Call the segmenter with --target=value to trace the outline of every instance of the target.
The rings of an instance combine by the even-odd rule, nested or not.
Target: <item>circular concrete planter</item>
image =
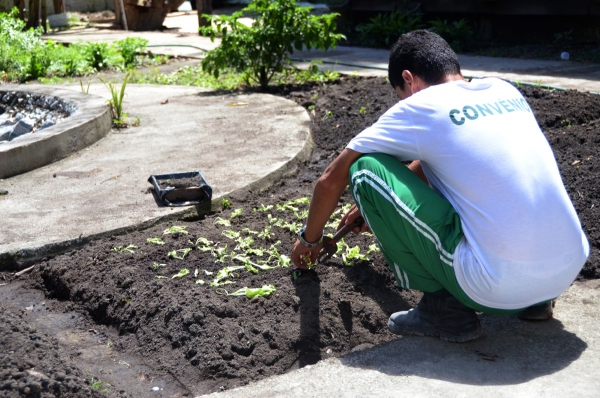
[[[76,110],[72,115],[53,126],[0,145],[0,179],[7,178],[33,170],[61,159],[92,144],[105,136],[110,131],[112,123],[110,111],[103,98],[96,96],[50,86],[34,85],[6,85],[1,87],[1,91],[13,91],[56,96],[64,101],[75,104]]]

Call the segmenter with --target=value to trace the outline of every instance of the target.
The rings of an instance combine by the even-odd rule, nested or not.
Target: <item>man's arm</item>
[[[340,155],[329,165],[322,176],[317,181],[311,201],[304,237],[307,242],[317,242],[321,236],[325,225],[337,206],[339,200],[344,190],[349,183],[348,179],[349,169],[353,162],[363,155],[358,152],[348,149],[344,149]],[[297,240],[292,251],[292,260],[297,267],[303,269],[307,269],[307,264],[304,259],[309,254],[311,263],[315,263],[322,245],[320,245],[312,249],[306,247]]]

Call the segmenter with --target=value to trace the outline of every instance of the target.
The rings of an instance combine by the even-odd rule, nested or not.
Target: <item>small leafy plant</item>
[[[233,219],[241,215],[243,211],[243,208],[238,208],[231,213],[230,218]]]
[[[112,250],[117,252],[120,253],[129,253],[133,254],[134,252],[133,248],[134,249],[138,249],[138,246],[132,245],[131,244],[125,247],[123,246],[114,246]]]
[[[224,209],[229,209],[231,206],[231,202],[226,198],[222,198],[221,201],[221,207]]]
[[[219,226],[229,227],[231,226],[231,222],[228,220],[224,219],[220,217],[217,217],[214,222],[215,225],[221,225]]]
[[[184,277],[190,273],[190,271],[189,270],[184,268],[185,269],[182,269],[176,274],[171,277],[173,279],[178,278],[176,279],[180,279]]]
[[[211,22],[210,26],[199,28],[202,35],[210,36],[212,42],[218,35],[221,39],[221,45],[214,50],[208,52],[202,63],[203,70],[212,74],[216,77],[227,67],[246,74],[248,81],[257,82],[263,89],[267,86],[276,73],[280,73],[291,64],[289,57],[295,50],[310,49],[314,48],[325,50],[336,45],[344,36],[335,32],[337,27],[334,21],[338,14],[327,14],[320,16],[310,15],[310,7],[298,7],[295,0],[255,0],[240,12],[235,12],[231,16],[219,15],[202,15]],[[244,13],[253,15],[254,19],[250,28],[239,21]]]
[[[363,45],[373,47],[389,49],[402,34],[418,29],[426,27],[422,22],[422,14],[418,12],[413,12],[403,13],[396,11],[389,14],[379,14],[375,17],[370,19],[370,23],[357,25],[356,29],[359,33],[360,41]]]
[[[120,50],[123,61],[125,68],[129,68],[137,66],[137,54],[145,50],[148,41],[145,39],[137,37],[129,37],[116,43],[117,48]]]
[[[177,233],[188,234],[187,227],[188,226],[173,226],[163,231],[163,234],[173,234]]]
[[[250,299],[251,299],[257,296],[266,297],[274,293],[277,289],[272,285],[264,285],[260,288],[251,288],[245,287],[238,290],[232,293],[224,292],[229,296],[245,296]]]
[[[108,100],[111,110],[113,122],[117,127],[125,127],[127,124],[127,114],[123,112],[123,99],[124,99],[127,82],[130,76],[130,73],[127,73],[122,84],[120,90],[116,85],[111,82],[103,81],[105,85],[109,90],[112,98]]]
[[[182,249],[175,250],[168,252],[168,257],[178,259],[183,260],[187,254],[193,250],[190,248],[186,248]]]
[[[146,242],[149,243],[160,245],[164,245],[165,243],[161,238],[157,237],[158,238],[147,238]]]

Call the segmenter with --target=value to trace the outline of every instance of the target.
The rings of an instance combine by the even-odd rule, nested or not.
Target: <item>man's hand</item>
[[[355,203],[346,214],[342,218],[337,228],[338,231],[345,225],[349,225],[353,223],[357,218],[361,216],[360,212]],[[365,222],[359,227],[355,227],[352,232],[356,235],[365,232],[371,232],[366,222]]]
[[[311,249],[304,246],[298,239],[294,245],[291,257],[292,261],[296,266],[301,269],[307,269],[316,263],[318,255],[323,246],[322,242],[316,247]]]

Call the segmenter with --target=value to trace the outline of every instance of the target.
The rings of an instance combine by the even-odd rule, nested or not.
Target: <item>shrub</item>
[[[429,30],[438,34],[447,41],[454,51],[458,52],[462,51],[463,45],[471,39],[473,35],[473,32],[469,26],[467,21],[463,19],[456,21],[448,22],[447,20],[443,20],[437,19],[429,22],[430,27]]]
[[[205,15],[212,25],[200,28],[201,33],[208,36],[214,41],[215,37],[221,36],[221,46],[208,52],[202,63],[203,70],[218,77],[221,71],[228,68],[245,73],[248,80],[259,83],[264,89],[276,73],[281,73],[290,63],[289,55],[295,50],[318,48],[324,50],[335,46],[344,36],[336,32],[335,18],[340,14],[327,14],[320,16],[311,16],[309,7],[298,7],[295,0],[254,0],[248,7],[229,16]],[[255,19],[250,28],[238,21],[244,12],[252,14]]]
[[[42,32],[41,28],[35,30],[31,29],[24,32],[25,22],[18,18],[18,11],[16,7],[9,13],[0,13],[0,71],[7,75],[6,79],[21,79],[25,77],[27,73],[32,73],[37,74],[39,70],[44,69],[44,62],[41,61],[40,54],[33,56],[42,49],[43,45],[39,38]]]
[[[370,19],[370,23],[358,25],[356,29],[360,34],[359,39],[362,44],[371,47],[385,48],[388,49],[397,41],[400,35],[418,29],[426,27],[422,22],[422,14],[417,12],[401,13],[397,11],[390,14],[380,14],[375,17]]]
[[[122,57],[125,68],[130,68],[136,66],[137,62],[136,55],[140,52],[144,51],[148,42],[148,40],[141,38],[134,38],[130,37],[120,41],[115,42],[115,46],[119,49]]]

